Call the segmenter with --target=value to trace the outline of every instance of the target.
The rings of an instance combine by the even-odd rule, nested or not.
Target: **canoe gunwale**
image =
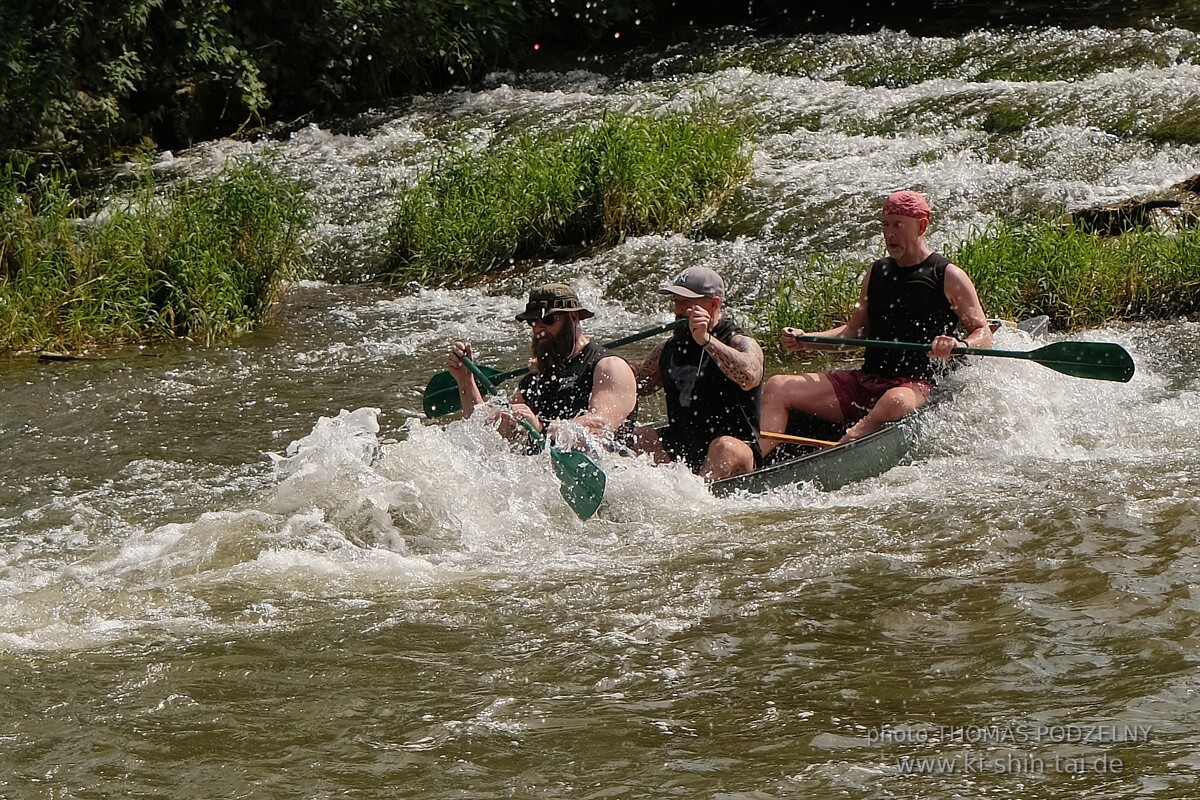
[[[914,449],[919,431],[921,414],[918,413],[889,425],[864,437],[833,448],[817,450],[752,472],[715,481],[708,486],[716,496],[725,496],[740,491],[759,493],[783,486],[810,482],[824,490],[831,491],[854,482],[878,476],[902,463]]]

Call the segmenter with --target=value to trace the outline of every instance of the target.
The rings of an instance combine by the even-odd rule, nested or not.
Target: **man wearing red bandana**
[[[846,324],[819,334],[830,337],[930,343],[929,353],[867,347],[861,369],[799,375],[776,375],[766,382],[762,395],[761,422],[762,430],[785,432],[791,413],[805,413],[847,427],[842,442],[867,435],[925,405],[938,372],[932,359],[945,360],[955,346],[991,347],[991,330],[972,281],[963,270],[929,247],[925,238],[931,219],[930,205],[920,193],[902,190],[889,195],[883,207],[882,228],[888,256],[873,263],[862,282],[860,297]],[[781,344],[789,353],[807,349],[837,349],[833,346],[798,342],[795,337],[805,332],[789,327],[781,332]],[[764,437],[761,447],[765,456],[778,442]]]

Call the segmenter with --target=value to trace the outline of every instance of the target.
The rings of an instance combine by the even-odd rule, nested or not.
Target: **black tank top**
[[[594,342],[589,341],[574,357],[569,360],[563,373],[556,375],[547,375],[535,372],[526,375],[519,386],[519,392],[524,398],[526,403],[543,422],[554,420],[569,420],[585,412],[589,408],[592,394],[595,368],[601,360],[615,354]],[[637,415],[637,404],[616,433],[623,435],[632,429]]]
[[[689,335],[683,338],[674,337],[667,342],[660,356],[660,379],[664,389],[670,436],[686,450],[706,451],[710,443],[719,436],[728,435],[758,446],[760,384],[746,391],[724,374],[708,353]],[[726,315],[709,333],[727,346],[742,330]]]
[[[946,267],[950,262],[942,254],[934,252],[918,265],[902,268],[891,257],[878,260],[871,267],[867,293],[869,338],[879,340],[930,343],[936,336],[950,334],[958,327],[959,321],[946,296],[944,283]],[[935,370],[927,353],[876,348],[866,348],[863,372],[883,377],[900,377],[929,381],[935,379]]]

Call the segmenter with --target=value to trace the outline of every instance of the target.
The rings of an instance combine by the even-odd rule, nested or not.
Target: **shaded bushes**
[[[468,81],[498,66],[519,66],[552,50],[568,53],[601,41],[614,42],[609,32],[645,30],[657,13],[681,14],[672,0],[470,0],[212,0],[48,0],[38,3],[0,3],[0,155],[7,159],[64,160],[75,165],[106,159],[113,149],[150,147],[173,148],[229,133],[264,119],[291,120],[308,115],[344,112],[349,105],[382,101],[400,95]]]
[[[429,174],[401,195],[398,210],[388,230],[388,271],[396,279],[440,284],[480,274],[516,259],[560,255],[620,241],[623,237],[672,230],[690,230],[710,217],[750,173],[749,157],[739,129],[713,120],[671,115],[659,119],[608,114],[595,126],[578,129],[566,135],[527,136],[478,154],[457,150],[435,163]]]
[[[161,193],[147,176],[132,196],[116,201],[94,217],[81,219],[64,181],[47,177],[27,180],[25,174],[10,167],[0,177],[0,350],[77,349],[94,344],[180,336],[208,341],[252,327],[267,315],[285,280],[305,261],[300,239],[310,217],[303,187],[283,179],[262,163],[249,163],[228,167],[214,178],[201,182],[183,181]]]

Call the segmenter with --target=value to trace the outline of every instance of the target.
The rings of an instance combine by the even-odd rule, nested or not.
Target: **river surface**
[[[549,278],[572,280],[596,314],[590,333],[612,339],[669,319],[656,284],[692,262],[717,266],[731,283],[733,312],[745,319],[790,269],[815,252],[870,260],[880,252],[876,218],[882,195],[901,186],[923,189],[935,205],[934,244],[952,243],[1007,210],[1058,210],[1136,195],[1200,172],[1200,151],[1150,134],[1200,97],[1200,40],[1164,18],[1134,29],[1045,25],[922,38],[894,30],[767,39],[729,30],[601,69],[494,75],[482,89],[434,95],[257,143],[221,141],[159,159],[161,167],[202,175],[229,158],[273,149],[283,168],[316,179],[318,274],[293,289],[275,325],[223,345],[128,349],[69,363],[6,362],[0,374],[0,798],[775,798],[1200,797],[1200,347],[1197,321],[1112,326],[1071,336],[1126,346],[1138,364],[1129,384],[1071,379],[1024,360],[982,359],[955,374],[952,398],[930,414],[913,462],[831,494],[806,486],[719,500],[682,469],[605,456],[609,492],[597,517],[581,523],[563,503],[546,459],[517,456],[478,421],[422,419],[419,394],[453,339],[471,337],[483,362],[507,369],[524,363],[528,333],[512,320],[529,286]],[[542,130],[594,118],[606,108],[642,111],[704,107],[752,117],[753,181],[707,236],[647,236],[575,261],[538,265],[463,289],[388,288],[333,280],[367,274],[395,184],[410,180],[454,140],[479,146],[518,129]],[[896,52],[909,54],[895,76],[871,83],[855,76],[896,68]],[[1038,344],[1006,330],[998,345],[1025,350]],[[1022,125],[996,124],[1010,108],[1022,109]]]

